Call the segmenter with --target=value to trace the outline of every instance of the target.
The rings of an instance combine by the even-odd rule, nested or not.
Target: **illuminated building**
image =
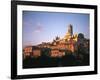
[[[51,57],[55,57],[64,56],[66,51],[70,51],[71,53],[75,53],[75,51],[77,51],[81,45],[83,45],[82,48],[84,48],[85,52],[86,50],[88,54],[89,52],[89,40],[84,37],[84,34],[81,33],[77,34],[73,34],[73,26],[70,24],[68,27],[68,29],[65,35],[61,40],[60,37],[56,36],[58,37],[54,37],[56,38],[51,42],[46,42],[48,43],[44,42],[40,43],[42,44],[37,44],[39,45],[32,47],[34,46],[29,47],[31,46],[24,48],[24,56],[31,56],[35,57],[33,56],[37,57],[41,56],[41,49],[44,49],[49,48],[50,50],[50,55]]]

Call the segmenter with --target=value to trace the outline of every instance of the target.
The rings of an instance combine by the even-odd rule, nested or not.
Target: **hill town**
[[[30,45],[25,47],[23,50],[23,58],[25,61],[28,57],[28,59],[31,58],[38,58],[42,56],[45,56],[51,58],[62,58],[69,55],[73,55],[76,59],[74,59],[78,61],[79,62],[83,62],[81,61],[86,59],[87,56],[87,60],[83,63],[88,64],[89,64],[89,56],[88,58],[89,54],[89,39],[85,38],[84,34],[80,33],[76,34],[73,34],[73,27],[70,23],[67,28],[68,28],[68,29],[65,34],[63,38],[61,38],[58,36],[54,37],[56,38],[51,41],[53,42],[42,42],[41,44],[30,46]]]

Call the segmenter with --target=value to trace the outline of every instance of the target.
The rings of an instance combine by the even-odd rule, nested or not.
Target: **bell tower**
[[[70,35],[71,37],[73,34],[73,26],[70,24],[68,27],[68,32]]]
[[[73,33],[73,26],[70,24],[69,23],[67,30],[68,28],[66,35],[64,36],[64,40],[68,40],[72,37]]]

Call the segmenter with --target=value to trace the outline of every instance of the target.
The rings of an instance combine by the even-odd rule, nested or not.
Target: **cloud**
[[[39,30],[34,30],[35,34],[36,33],[42,32]]]
[[[43,31],[43,26],[39,23],[37,23],[34,30],[35,33],[39,33]]]

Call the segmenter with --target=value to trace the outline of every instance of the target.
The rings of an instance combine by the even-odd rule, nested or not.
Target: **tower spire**
[[[70,24],[69,24],[68,28],[68,32],[72,37],[73,33],[73,26]]]

